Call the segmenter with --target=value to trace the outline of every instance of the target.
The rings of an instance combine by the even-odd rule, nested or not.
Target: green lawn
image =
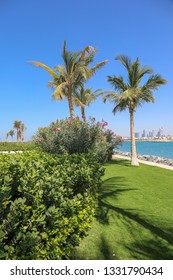
[[[173,259],[173,171],[142,164],[138,167],[134,167],[130,166],[128,161],[124,160],[115,160],[105,165],[106,169],[102,186],[99,193],[99,204],[97,216],[87,236],[82,240],[80,246],[74,251],[73,259],[93,259],[104,260],[115,259],[119,260],[132,259],[151,259],[155,260],[162,259]]]

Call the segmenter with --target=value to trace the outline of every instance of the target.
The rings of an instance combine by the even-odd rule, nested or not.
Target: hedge
[[[96,194],[104,171],[102,167],[91,157],[82,155],[54,155],[43,153],[24,152],[26,153],[11,155],[0,155],[0,253],[0,259],[17,259],[49,259],[68,259],[73,248],[78,245],[81,239],[89,228],[94,215],[97,198]]]
[[[25,142],[21,143],[20,141],[20,143],[14,142],[0,142],[0,151],[26,151],[36,149],[36,147],[34,143],[35,142]]]

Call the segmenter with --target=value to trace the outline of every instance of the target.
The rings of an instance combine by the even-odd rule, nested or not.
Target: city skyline
[[[146,129],[142,129],[144,130],[141,132],[135,132],[135,138],[152,138],[156,137],[157,138],[168,137],[172,137],[173,135],[167,134],[164,133],[164,129],[165,128],[161,127],[157,129],[151,129],[147,131]]]
[[[92,87],[94,91],[98,89],[107,90],[114,90],[107,80],[107,76],[120,75],[124,76],[126,81],[126,73],[123,67],[115,58],[118,54],[128,55],[134,61],[138,56],[142,66],[146,65],[152,68],[155,74],[160,74],[168,81],[167,85],[162,86],[153,94],[156,100],[154,104],[146,103],[135,112],[135,131],[141,131],[145,127],[147,131],[152,127],[164,127],[164,133],[173,135],[173,127],[172,123],[173,115],[172,105],[173,101],[173,72],[172,68],[173,54],[173,40],[172,36],[173,20],[173,2],[168,0],[140,0],[127,0],[117,1],[113,0],[87,1],[87,5],[79,0],[70,1],[40,0],[24,1],[20,0],[12,1],[6,1],[0,2],[0,23],[2,27],[1,32],[1,51],[0,55],[1,67],[1,81],[0,85],[1,99],[0,122],[0,140],[4,140],[8,131],[13,128],[13,121],[18,120],[23,122],[27,128],[25,135],[26,140],[30,139],[39,127],[48,126],[52,121],[69,117],[67,101],[60,102],[51,100],[52,91],[47,85],[51,77],[43,70],[27,63],[32,60],[40,61],[51,67],[62,64],[62,50],[64,39],[67,43],[67,49],[71,51],[81,50],[89,44],[98,50],[95,63],[108,59],[110,61],[87,83],[87,87]],[[123,137],[130,134],[129,111],[119,113],[114,116],[112,112],[114,105],[108,102],[104,104],[100,96],[93,104],[86,108],[86,115],[95,117],[97,121],[106,120],[110,129]],[[76,116],[80,116],[80,108],[75,108]]]

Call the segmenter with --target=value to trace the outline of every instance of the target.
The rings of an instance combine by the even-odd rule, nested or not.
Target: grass
[[[96,217],[87,236],[81,241],[80,246],[76,248],[71,259],[95,260],[108,260],[112,259],[121,260],[135,259],[144,260],[173,260],[173,171],[142,164],[138,167],[131,167],[128,160],[114,160],[105,165],[106,171],[103,179],[103,183],[99,193],[99,205]]]

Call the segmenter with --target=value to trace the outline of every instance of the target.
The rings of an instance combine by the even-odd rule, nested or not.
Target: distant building
[[[157,137],[163,137],[164,136],[163,131],[163,127],[159,128],[159,131],[157,133]]]
[[[146,132],[144,128],[142,135],[142,138],[145,138],[146,136]]]
[[[152,137],[155,137],[155,130],[152,130]]]
[[[135,138],[139,138],[140,137],[140,133],[139,132],[135,132]]]

